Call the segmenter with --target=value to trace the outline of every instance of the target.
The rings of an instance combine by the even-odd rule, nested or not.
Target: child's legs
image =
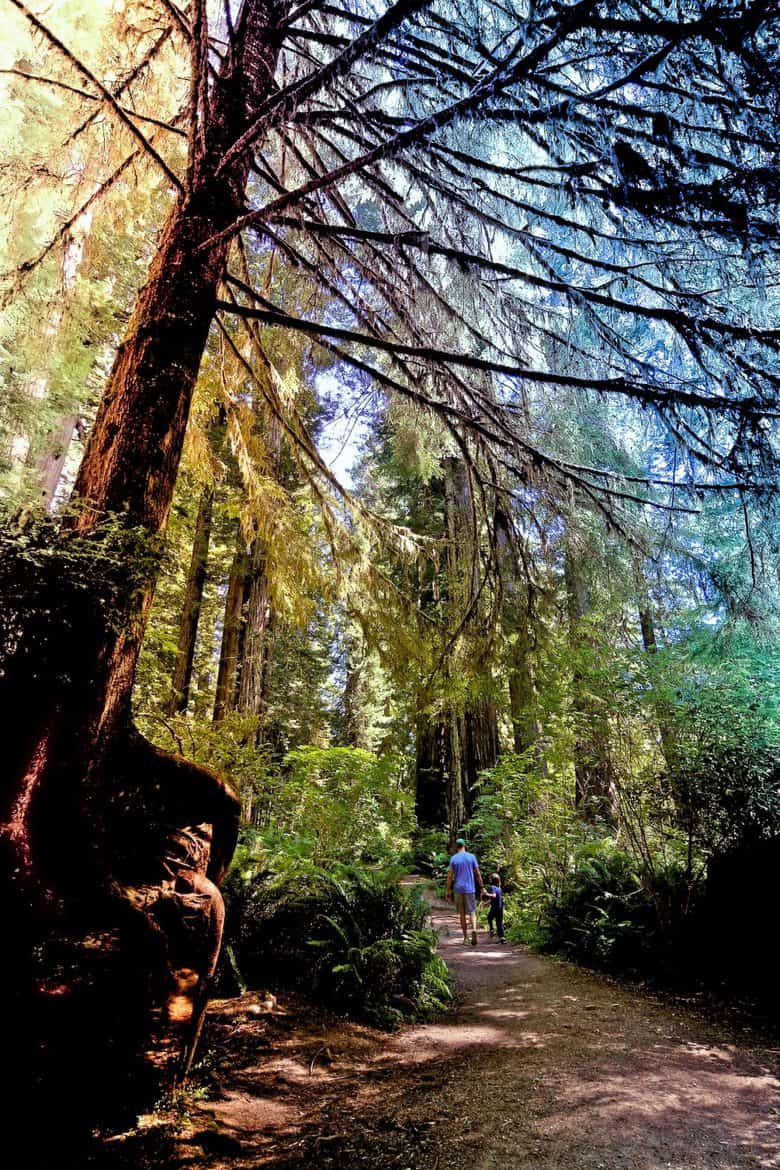
[[[503,906],[495,909],[495,917],[497,932],[500,939],[504,939],[503,912]],[[491,914],[493,909],[491,906]]]
[[[496,919],[496,909],[495,905],[492,901],[487,916],[487,922],[490,933],[493,932]]]

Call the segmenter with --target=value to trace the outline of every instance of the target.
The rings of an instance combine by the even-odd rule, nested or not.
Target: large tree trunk
[[[462,831],[472,812],[476,786],[481,773],[498,762],[499,746],[497,713],[495,705],[486,699],[471,703],[464,713],[453,713],[434,721],[422,720],[418,723],[416,749],[416,814],[419,825],[430,827],[446,826],[451,846]]]
[[[538,691],[535,664],[529,638],[525,630],[520,630],[517,634],[509,664],[508,681],[514,752],[519,755],[533,748],[538,763],[542,763],[541,743],[543,731],[538,712]]]
[[[237,33],[237,47],[220,70],[189,190],[180,196],[161,235],[157,253],[113,366],[74,489],[83,509],[69,534],[60,532],[56,565],[24,559],[2,572],[9,603],[3,613],[6,658],[0,676],[0,714],[5,762],[0,811],[4,824],[2,884],[7,922],[4,973],[11,984],[5,1012],[23,1025],[5,1051],[21,1094],[45,1088],[48,1127],[55,1107],[63,1120],[89,1122],[102,1107],[128,1099],[128,1071],[148,1048],[154,1025],[167,1037],[177,1027],[186,1065],[197,1032],[221,931],[222,904],[217,885],[234,846],[238,805],[232,793],[210,772],[158,751],[131,729],[130,700],[139,649],[154,590],[156,566],[139,571],[167,520],[195,381],[211,325],[230,245],[208,243],[242,212],[249,162],[241,155],[217,177],[217,164],[272,90],[277,54],[275,27],[286,8],[248,0]],[[76,1053],[87,1079],[71,1076]]]
[[[201,493],[196,521],[190,564],[187,577],[180,621],[177,651],[172,678],[171,694],[167,707],[168,714],[184,713],[188,705],[199,622],[206,579],[212,520],[214,496],[214,487],[208,484]]]

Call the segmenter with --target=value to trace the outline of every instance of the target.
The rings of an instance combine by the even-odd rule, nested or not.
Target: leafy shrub
[[[385,1026],[441,1009],[450,995],[448,971],[435,951],[436,936],[427,926],[427,906],[416,890],[405,890],[387,876],[354,869],[335,876],[315,872],[286,880],[242,881],[233,877],[227,886],[230,905],[229,936],[243,974],[250,984],[302,989],[333,1009]]]
[[[483,876],[496,869],[502,876],[502,884],[507,895],[506,917],[513,938],[535,946],[544,946],[549,940],[547,914],[549,907],[557,901],[572,870],[578,850],[599,839],[599,830],[576,817],[571,797],[569,777],[549,769],[544,777],[535,771],[534,763],[527,754],[503,756],[496,767],[483,773],[473,816],[467,827],[468,838],[480,861]]]
[[[743,842],[769,839],[780,832],[780,678],[776,656],[764,662],[758,651],[747,664],[734,660],[724,667],[695,670],[666,697],[666,714],[669,743],[669,780],[680,824],[687,829],[696,844],[710,855],[739,847]]]
[[[398,758],[389,755],[380,757],[365,750],[340,747],[321,748],[305,746],[289,752],[283,762],[281,780],[274,795],[274,823],[277,832],[305,840],[307,856],[314,866],[329,866],[336,862],[348,863],[357,860],[369,864],[398,862],[407,849],[413,825],[413,802],[411,793],[401,784],[402,772]],[[267,839],[276,849],[284,846],[270,832]]]
[[[446,874],[450,855],[447,846],[447,833],[445,829],[418,828],[413,835],[411,844],[410,861],[413,872],[430,877],[440,879]]]
[[[683,973],[690,965],[697,925],[696,914],[698,903],[692,899],[685,867],[673,862],[648,874],[634,857],[617,847],[613,840],[607,838],[581,845],[576,853],[571,871],[542,910],[538,942],[545,948],[594,966],[628,972],[650,972],[667,976]]]

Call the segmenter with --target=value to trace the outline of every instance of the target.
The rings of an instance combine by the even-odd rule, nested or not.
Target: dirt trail
[[[480,1170],[730,1170],[746,1167],[780,1167],[780,1052],[749,1044],[686,1011],[661,1004],[573,967],[488,941],[481,931],[478,947],[463,947],[451,908],[437,901],[433,906],[434,925],[441,931],[441,952],[454,974],[460,1006],[442,1021],[387,1034],[322,1018],[301,1032],[299,1017],[248,1017],[245,1003],[229,1000],[215,1011],[210,1033],[220,1061],[221,1099],[201,1103],[169,1164],[214,1170],[300,1167],[436,1170],[459,1166]]]

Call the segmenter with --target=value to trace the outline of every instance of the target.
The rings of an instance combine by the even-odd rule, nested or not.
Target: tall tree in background
[[[197,0],[186,15],[166,0],[154,21],[146,4],[125,7],[129,41],[142,12],[147,46],[165,33],[190,65],[189,99],[166,120],[129,105],[22,0],[6,0],[49,47],[55,84],[67,78],[111,119],[131,156],[162,173],[172,205],[103,394],[76,482],[76,517],[39,537],[57,556],[29,561],[30,531],[10,528],[3,574],[5,656],[0,692],[6,766],[1,805],[6,844],[3,875],[14,924],[10,972],[53,1010],[49,975],[61,958],[39,944],[48,935],[72,958],[57,1009],[66,1048],[78,1031],[66,1019],[77,1007],[85,938],[100,929],[106,955],[118,928],[128,1004],[141,1002],[129,973],[141,963],[157,977],[151,1000],[159,1005],[165,975],[189,965],[200,973],[190,1017],[193,1033],[220,936],[219,880],[232,848],[236,802],[214,776],[156,751],[130,727],[129,706],[137,655],[154,588],[155,564],[140,554],[166,527],[196,377],[214,320],[308,465],[321,491],[350,507],[300,421],[289,409],[264,352],[260,327],[295,330],[382,394],[392,394],[439,419],[453,451],[475,475],[473,526],[488,534],[481,574],[496,570],[495,503],[521,492],[577,496],[619,524],[627,500],[669,507],[702,476],[727,491],[772,484],[772,421],[778,414],[776,306],[756,294],[777,275],[776,6],[769,0],[655,6],[641,0],[503,4],[402,0],[386,7],[361,0],[343,9],[315,1],[228,4],[211,23],[207,4]],[[529,427],[523,401],[565,388],[587,401],[596,394],[657,415],[683,454],[674,476],[666,466],[634,483],[617,467],[576,464]],[[268,256],[273,248],[312,282],[307,316],[247,279],[246,252]],[[198,940],[177,942],[176,928],[138,907],[137,889],[164,891],[178,880],[199,911]],[[11,276],[14,293],[46,259],[32,256]],[[115,564],[123,554],[145,570],[128,582]],[[184,128],[187,162],[162,144]],[[57,579],[72,582],[52,604]],[[175,850],[162,825],[176,826]]]

